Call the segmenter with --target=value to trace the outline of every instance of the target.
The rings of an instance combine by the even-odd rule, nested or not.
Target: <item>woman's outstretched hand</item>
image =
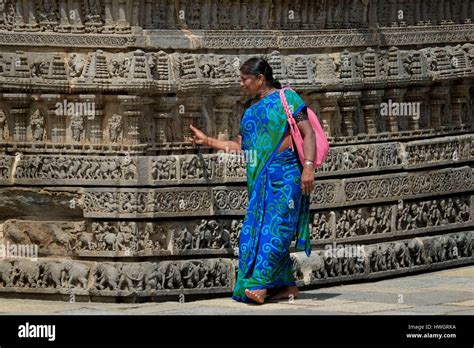
[[[191,125],[190,126],[191,130],[195,133],[194,134],[191,138],[191,141],[196,144],[201,145],[205,144],[206,141],[208,137],[203,132]]]

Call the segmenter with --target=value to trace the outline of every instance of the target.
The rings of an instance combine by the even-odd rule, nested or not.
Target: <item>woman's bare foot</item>
[[[259,304],[263,304],[267,295],[267,290],[265,289],[259,289],[253,290],[245,289],[245,292],[246,296],[254,301]]]
[[[276,294],[268,298],[271,300],[278,300],[290,298],[291,295],[293,299],[298,297],[299,295],[299,291],[297,287],[298,286],[286,286]]]

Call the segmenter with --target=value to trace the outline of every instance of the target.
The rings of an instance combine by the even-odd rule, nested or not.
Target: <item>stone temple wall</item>
[[[473,263],[474,164],[474,0],[195,0],[0,0],[0,239],[6,249],[38,246],[39,259],[0,258],[0,296],[34,296],[109,301],[159,300],[173,296],[230,295],[235,281],[238,237],[248,198],[243,158],[193,146],[188,140],[190,123],[221,139],[231,139],[237,134],[245,98],[239,88],[238,67],[246,58],[260,54],[268,59],[282,83],[296,89],[317,113],[332,144],[326,163],[317,170],[311,208],[312,257],[292,253],[298,284],[310,286],[408,273]],[[328,253],[327,245],[335,247],[340,254]]]

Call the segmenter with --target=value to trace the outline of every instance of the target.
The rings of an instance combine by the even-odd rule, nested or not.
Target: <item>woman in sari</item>
[[[240,125],[240,133],[235,141],[224,141],[209,137],[197,128],[190,126],[194,134],[192,140],[195,144],[208,146],[219,150],[252,152],[252,162],[247,161],[247,184],[249,201],[239,238],[239,264],[237,278],[232,298],[237,301],[263,304],[266,298],[276,300],[298,296],[299,292],[296,284],[290,252],[291,242],[296,238],[296,250],[305,251],[309,257],[311,251],[309,229],[309,198],[314,186],[314,168],[313,161],[316,141],[314,132],[307,118],[306,105],[298,94],[290,90],[284,92],[290,109],[304,139],[305,164],[301,164],[297,155],[291,148],[291,137],[286,115],[279,96],[280,83],[274,79],[272,69],[266,60],[259,58],[251,58],[240,67],[240,85],[248,95],[253,97],[247,103]]]

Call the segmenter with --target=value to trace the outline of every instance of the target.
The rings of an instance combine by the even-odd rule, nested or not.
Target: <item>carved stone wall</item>
[[[235,282],[239,234],[248,199],[244,158],[193,147],[188,138],[190,123],[219,139],[231,139],[238,134],[245,98],[239,88],[239,67],[247,58],[257,55],[267,57],[281,83],[297,90],[317,114],[332,145],[326,162],[315,172],[316,184],[311,200],[311,234],[313,253],[310,259],[294,252],[295,275],[302,286],[436,269],[473,262],[474,162],[474,0],[253,0],[159,0],[0,0],[0,242],[6,246],[37,246],[38,259],[0,258],[0,293],[59,298],[72,293],[83,299],[158,300],[171,296],[230,293]],[[347,251],[359,247],[357,257]],[[327,252],[331,246],[342,255]]]

